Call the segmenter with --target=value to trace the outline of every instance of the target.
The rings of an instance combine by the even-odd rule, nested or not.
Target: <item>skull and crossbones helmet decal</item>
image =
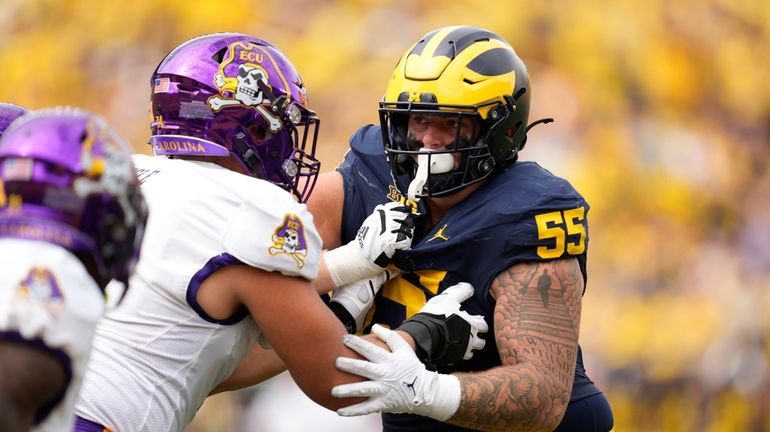
[[[230,48],[225,59],[220,63],[219,71],[214,78],[214,85],[220,90],[220,94],[209,98],[208,103],[211,109],[215,111],[234,106],[244,106],[251,107],[258,111],[267,122],[270,132],[275,133],[283,126],[276,111],[284,107],[274,105],[274,95],[268,78],[269,74],[262,65],[267,54],[257,45],[245,44],[236,41]],[[233,65],[236,56],[247,59],[246,63],[235,63],[238,69],[229,68],[232,72],[236,72],[234,76],[227,76],[228,66]],[[279,78],[283,79],[279,69]],[[272,106],[277,107],[273,113]]]

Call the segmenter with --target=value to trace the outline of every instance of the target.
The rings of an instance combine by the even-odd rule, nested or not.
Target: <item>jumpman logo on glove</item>
[[[410,383],[403,381],[403,384],[405,384],[407,388],[411,390],[416,398],[415,384],[417,380],[417,376],[415,376],[413,381]]]

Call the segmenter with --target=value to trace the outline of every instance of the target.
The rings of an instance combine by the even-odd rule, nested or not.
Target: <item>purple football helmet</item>
[[[304,202],[313,190],[321,163],[314,157],[320,120],[308,107],[306,91],[297,70],[282,52],[264,40],[237,33],[216,33],[193,38],[177,47],[162,60],[151,78],[151,114],[153,118],[150,143],[156,155],[235,157],[249,175],[269,181],[291,192]]]
[[[0,137],[3,133],[8,127],[16,118],[20,117],[29,111],[25,108],[13,104],[0,102]]]
[[[97,116],[73,108],[57,108],[31,112],[12,124],[0,139],[0,232],[0,237],[36,240],[57,244],[71,251],[82,260],[92,275],[103,288],[111,278],[126,283],[138,258],[148,210],[141,194],[128,145]]]

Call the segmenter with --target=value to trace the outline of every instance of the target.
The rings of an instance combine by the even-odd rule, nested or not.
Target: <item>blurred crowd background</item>
[[[360,125],[377,121],[377,105],[394,65],[405,49],[426,32],[438,26],[465,24],[483,26],[507,38],[527,64],[533,82],[532,120],[553,116],[554,124],[534,128],[522,155],[569,179],[591,203],[589,273],[580,335],[589,374],[601,385],[614,407],[617,431],[770,431],[770,87],[770,3],[766,0],[564,0],[560,1],[352,0],[133,0],[129,2],[63,0],[0,0],[0,100],[35,108],[54,105],[76,105],[100,113],[141,152],[147,153],[149,76],[167,51],[192,36],[218,31],[241,31],[272,41],[294,61],[308,86],[310,103],[321,116],[320,156],[327,171],[340,162],[350,135]],[[251,389],[218,396],[205,404],[189,432],[313,430],[330,431],[361,430],[364,424],[379,426],[375,417],[348,424],[296,394],[288,377],[284,376]]]

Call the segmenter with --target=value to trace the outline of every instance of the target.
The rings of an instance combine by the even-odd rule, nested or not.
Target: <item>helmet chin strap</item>
[[[409,184],[407,194],[408,198],[414,201],[418,201],[417,193],[421,193],[430,174],[440,174],[450,172],[454,166],[454,157],[449,153],[430,154],[431,151],[423,148],[417,158],[418,167],[414,178]]]

